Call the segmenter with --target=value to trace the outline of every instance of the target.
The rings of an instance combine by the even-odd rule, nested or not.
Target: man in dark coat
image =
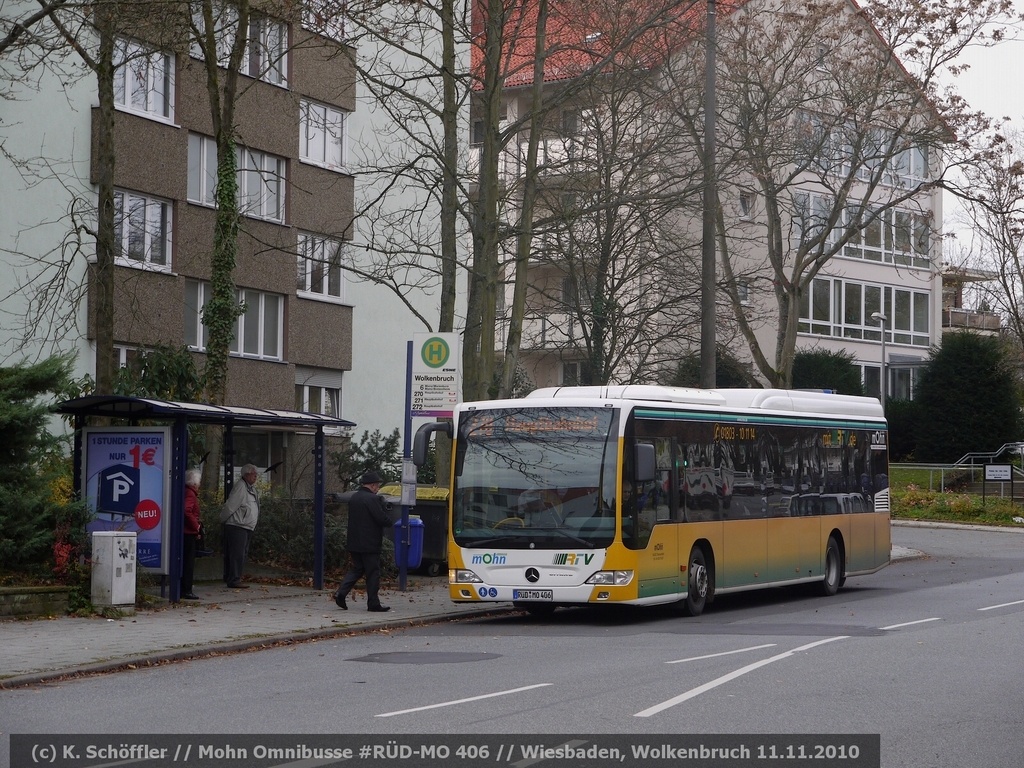
[[[335,595],[335,602],[341,608],[347,611],[346,597],[359,579],[365,576],[368,610],[372,612],[386,612],[391,608],[381,604],[378,593],[380,582],[380,556],[384,531],[390,524],[383,499],[378,494],[382,481],[381,475],[373,471],[367,471],[360,480],[360,487],[352,496],[348,505],[347,550],[350,556],[350,567]]]

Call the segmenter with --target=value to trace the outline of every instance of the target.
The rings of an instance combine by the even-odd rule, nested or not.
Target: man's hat
[[[365,473],[360,480],[360,485],[379,484],[383,484],[383,478],[376,472],[371,470]]]

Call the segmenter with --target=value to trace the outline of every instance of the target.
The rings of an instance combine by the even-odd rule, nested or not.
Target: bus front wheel
[[[842,573],[842,558],[839,546],[834,536],[829,536],[825,555],[824,576],[821,586],[822,591],[825,596],[832,596],[836,594],[843,580]]]
[[[691,551],[688,562],[688,569],[687,596],[685,600],[685,610],[689,616],[698,616],[705,610],[710,594],[711,576],[707,567],[703,550],[699,547],[695,546]]]

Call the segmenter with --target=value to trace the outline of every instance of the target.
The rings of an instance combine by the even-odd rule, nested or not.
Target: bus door
[[[671,438],[642,439],[654,445],[656,458],[656,477],[652,480],[637,484],[636,507],[639,535],[635,546],[643,551],[638,552],[639,565],[639,598],[678,593],[680,589],[679,560],[677,536],[677,524],[673,521],[672,512],[673,463],[672,442]]]

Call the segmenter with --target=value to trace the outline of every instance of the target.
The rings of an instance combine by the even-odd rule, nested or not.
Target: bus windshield
[[[618,412],[610,408],[538,408],[477,409],[463,413],[458,428],[451,528],[456,543],[462,547],[548,548],[607,547],[614,538]]]

